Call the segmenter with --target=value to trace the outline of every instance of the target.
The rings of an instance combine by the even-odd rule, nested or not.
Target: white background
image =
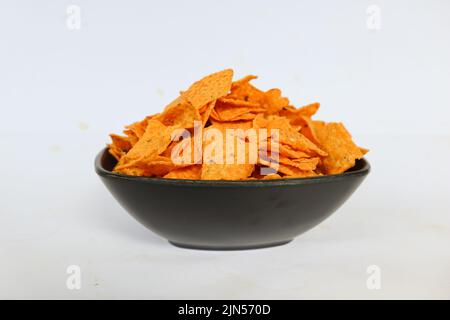
[[[0,5],[0,146],[1,150],[0,217],[0,298],[374,298],[450,298],[450,203],[450,116],[450,2],[445,0],[423,1],[323,1],[205,1],[13,1],[1,0]],[[241,252],[203,252],[174,248],[129,217],[101,184],[93,169],[93,158],[108,140],[108,132],[120,132],[122,126],[159,111],[192,82],[205,75],[229,67],[234,68],[237,77],[255,73],[260,77],[255,83],[263,89],[279,86],[297,107],[317,100],[323,104],[317,118],[344,122],[360,145],[370,148],[371,175],[354,195],[334,216],[285,247]],[[66,267],[73,264],[80,265],[82,272],[82,290],[68,290],[66,286]],[[366,268],[376,264],[381,269],[382,286],[381,290],[368,290]],[[67,6],[74,4],[81,8],[81,30],[70,30],[67,26]],[[369,30],[367,8],[375,4],[381,9],[381,30]]]

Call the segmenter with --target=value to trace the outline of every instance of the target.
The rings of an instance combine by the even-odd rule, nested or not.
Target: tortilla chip
[[[201,180],[244,180],[250,176],[254,169],[254,165],[248,164],[203,164],[202,169]]]
[[[309,177],[327,174],[342,173],[355,165],[355,161],[365,155],[369,150],[354,145],[349,133],[342,124],[311,120],[319,109],[320,103],[313,103],[297,109],[282,95],[281,90],[276,88],[264,91],[257,88],[250,83],[257,76],[250,75],[232,83],[233,70],[227,69],[210,75],[194,83],[159,114],[152,115],[125,127],[124,136],[113,134],[107,151],[118,161],[113,171],[126,175],[156,177],[175,179],[236,180],[262,180]],[[215,131],[221,144],[217,144],[212,138]]]
[[[257,104],[249,103],[243,100],[231,99],[226,99],[219,99],[216,103],[214,108],[215,112],[210,114],[212,118],[218,121],[231,121],[250,120],[254,118],[257,113],[266,111],[261,107]]]
[[[282,178],[279,174],[275,173],[271,174],[270,174],[263,176],[262,180],[269,180],[282,179]]]
[[[201,165],[191,165],[193,166],[189,166],[177,169],[174,170],[165,175],[163,178],[172,179],[182,179],[197,180],[201,179],[201,175],[202,167]]]
[[[279,129],[279,142],[288,145],[296,150],[303,151],[309,154],[313,155],[326,156],[327,154],[325,151],[321,149],[291,126],[288,120],[284,118],[277,116],[269,116],[266,128],[270,130],[275,129]]]
[[[279,154],[285,156],[289,158],[307,158],[309,155],[307,153],[300,151],[292,149],[289,145],[279,144]]]
[[[163,113],[155,117],[155,120],[159,120],[163,124],[167,126],[175,126],[188,129],[194,127],[194,121],[202,121],[199,111],[191,104],[182,97],[179,97],[166,107]]]
[[[112,145],[123,151],[128,152],[132,147],[130,140],[128,137],[120,136],[116,134],[110,134],[111,139],[112,141]]]
[[[281,156],[280,155],[279,161],[280,163],[295,167],[301,170],[306,171],[311,171],[315,170],[319,162],[319,158],[318,157],[310,158],[304,158],[294,159],[294,160]]]
[[[285,107],[289,105],[289,101],[288,99],[281,96],[281,91],[278,89],[271,89],[265,93],[265,101],[266,113],[269,114],[275,114],[279,112]]]
[[[315,125],[315,130],[321,146],[328,154],[323,160],[323,165],[327,174],[338,174],[344,172],[355,165],[355,160],[362,158],[364,154],[361,150],[352,140],[351,136],[342,123],[331,123]]]
[[[230,94],[225,97],[239,100],[243,100],[251,103],[255,103],[259,105],[263,105],[265,101],[265,97],[264,92],[256,88],[248,82],[258,77],[250,75],[244,78],[232,83],[231,90]]]
[[[135,160],[115,168],[115,172],[128,175],[138,175],[151,177],[154,176],[163,176],[171,171],[181,167],[181,166],[173,163],[169,157],[158,156],[150,160],[146,159],[141,159]]]
[[[118,148],[114,145],[110,144],[109,146],[108,144],[108,152],[118,161],[127,153],[123,151]]]
[[[224,98],[219,98],[218,101],[223,105],[227,105],[230,107],[246,107],[250,110],[252,109],[256,109],[261,108],[261,105],[258,103],[247,101],[241,99],[222,97]]]
[[[187,100],[192,105],[196,108],[200,108],[206,104],[217,99],[226,95],[230,91],[233,73],[233,70],[227,69],[222,71],[212,74],[198,81],[191,85],[187,91],[181,93],[181,96]]]
[[[210,126],[207,130],[209,131],[214,129],[221,134],[208,137],[208,132],[205,133],[205,138],[203,142],[203,160],[201,178],[203,180],[242,180],[250,177],[254,169],[254,164],[250,163],[249,158],[249,152],[250,148],[247,142],[242,141],[240,146],[238,142],[239,137],[235,137],[231,146],[227,145],[226,131],[219,127]],[[241,153],[244,152],[243,159],[240,159]],[[241,145],[242,149],[238,150]]]
[[[162,123],[156,120],[149,120],[147,127],[145,132],[141,138],[128,152],[124,157],[122,157],[117,165],[116,170],[122,166],[138,160],[145,161],[150,161],[156,158],[160,154],[167,148],[171,141],[171,135],[173,128],[164,126]]]
[[[299,178],[303,178],[319,176],[322,174],[319,174],[314,171],[297,171],[295,174],[291,175],[285,175],[284,178],[288,179]]]
[[[254,123],[250,120],[245,120],[233,121],[225,122],[216,120],[211,118],[210,120],[212,125],[217,128],[221,130],[232,129],[241,129],[246,130],[252,128],[253,124]]]
[[[201,115],[203,127],[205,127],[206,124],[210,118],[211,113],[215,106],[216,102],[216,100],[209,102],[206,106],[204,111],[200,113],[202,114]]]
[[[134,123],[125,127],[129,133],[129,135],[133,135],[139,139],[144,133],[147,127],[148,123],[148,121],[154,117],[155,116],[147,116],[147,117],[140,121]]]
[[[297,112],[299,116],[303,116],[311,118],[314,114],[315,115],[320,107],[320,103],[316,103],[318,102],[314,103],[301,107]]]

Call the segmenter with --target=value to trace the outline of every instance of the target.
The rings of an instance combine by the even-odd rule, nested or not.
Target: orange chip
[[[130,142],[131,146],[133,146],[138,142],[140,137],[137,136],[133,131],[129,129],[126,129],[122,131],[126,134],[129,142]]]
[[[127,153],[123,151],[118,148],[114,145],[110,144],[109,146],[108,144],[108,152],[118,161]]]
[[[265,109],[254,103],[250,103],[243,100],[233,99],[228,98],[226,99],[219,99],[216,104],[214,108],[215,112],[211,114],[212,118],[219,121],[229,121],[250,120],[254,118],[258,112],[264,112]]]
[[[252,112],[249,108],[245,107],[233,107],[231,108],[218,102],[215,108],[215,112],[211,113],[211,117],[215,120],[223,122],[237,121],[242,120],[251,120],[255,118],[256,114]]]
[[[162,113],[152,115],[125,127],[124,136],[111,134],[111,142],[108,146],[108,151],[118,161],[113,172],[136,176],[159,177],[168,179],[239,180],[267,180],[312,177],[324,174],[335,174],[344,172],[355,165],[356,160],[361,158],[369,151],[354,144],[349,133],[341,123],[329,123],[311,120],[320,107],[320,103],[313,103],[297,109],[282,94],[280,89],[275,88],[265,91],[258,89],[249,82],[257,77],[250,75],[232,83],[233,70],[227,69],[207,76],[196,82],[166,107]]]
[[[206,104],[217,99],[226,95],[229,91],[231,87],[232,78],[233,74],[233,70],[227,69],[222,71],[212,74],[198,81],[191,85],[187,91],[181,93],[181,96],[185,98],[189,102],[196,108],[200,108]]]
[[[204,180],[242,180],[246,179],[250,176],[254,169],[254,165],[248,164],[205,164],[205,162],[202,166],[202,170],[201,179]]]
[[[229,107],[234,107],[232,106],[239,107],[246,107],[250,109],[256,109],[261,108],[261,107],[259,103],[251,102],[239,99],[233,98],[229,98],[223,97],[225,98],[220,98],[218,99],[219,101],[222,105],[226,105]]]
[[[162,123],[156,120],[149,120],[147,127],[145,132],[141,138],[128,152],[125,156],[121,158],[116,168],[120,168],[121,166],[126,165],[138,160],[143,161],[149,161],[155,158],[164,151],[165,151],[171,141],[171,135],[173,128],[164,126]]]
[[[239,137],[233,138],[233,145],[229,146],[227,145],[226,132],[219,127],[212,126],[207,129],[209,131],[216,129],[220,132],[220,136],[214,136],[204,139],[203,144],[203,160],[201,178],[203,180],[240,180],[247,179],[252,173],[255,166],[249,160],[249,151],[250,149],[247,142],[242,142],[240,151],[238,142]],[[243,156],[242,163],[240,163],[239,156]],[[244,154],[239,154],[239,152],[243,152]],[[226,148],[231,146],[231,149]]]
[[[303,170],[296,167],[285,164],[280,164],[278,170],[278,172],[285,174],[286,176],[297,177],[313,176],[316,175],[313,171],[309,170]]]
[[[114,172],[119,173],[124,175],[135,176],[150,176],[145,169],[146,168],[135,166],[127,166],[129,167],[119,168],[115,167]]]
[[[162,123],[167,126],[175,126],[183,128],[194,128],[194,121],[201,121],[201,117],[199,111],[191,104],[182,97],[179,97],[166,107],[165,111],[154,118]]]
[[[303,171],[314,171],[319,163],[319,158],[302,158],[293,160],[283,156],[279,156],[278,159],[274,158],[258,158],[259,163],[268,167],[275,169],[284,174],[290,175],[294,175],[299,173]]]
[[[298,109],[298,114],[302,116],[311,117],[316,114],[320,106],[320,103],[313,103],[308,105],[307,105]]]
[[[114,134],[110,134],[110,136],[112,140],[112,144],[121,150],[126,152],[130,150],[132,146],[128,137],[125,137]]]
[[[267,128],[269,121],[265,118],[263,114],[257,114],[253,121],[253,127],[256,128]]]
[[[213,119],[211,119],[211,124],[215,127],[221,130],[230,129],[242,129],[246,130],[252,128],[253,124],[254,123],[250,120],[229,121],[229,122],[220,121]]]
[[[260,105],[264,105],[265,97],[264,92],[256,88],[248,82],[258,77],[251,75],[232,83],[231,92],[226,98],[230,98],[247,101],[252,103],[256,103]]]
[[[277,113],[285,107],[286,107],[290,104],[288,99],[281,96],[281,91],[278,89],[271,89],[265,93],[265,99],[266,113],[269,114],[275,114]]]
[[[294,174],[290,175],[286,175],[283,177],[289,179],[296,178],[303,178],[319,176],[322,174],[319,174],[313,171],[298,171]]]
[[[262,180],[269,180],[282,179],[282,178],[279,174],[275,173],[271,174],[270,174],[263,176]]]
[[[325,156],[328,154],[321,149],[303,135],[296,130],[290,125],[289,121],[285,118],[280,117],[276,116],[269,116],[268,121],[266,128],[271,129],[279,129],[279,139],[280,143],[288,145],[294,149],[306,152],[314,155]]]
[[[157,156],[151,160],[145,159],[141,159],[135,160],[126,164],[116,167],[115,171],[120,173],[129,175],[154,176],[163,176],[171,171],[176,169],[180,167],[180,166],[173,163],[170,158],[161,156]]]
[[[307,153],[300,151],[292,149],[289,145],[279,144],[279,151],[280,155],[287,156],[285,157],[292,158],[307,158],[309,155]]]
[[[354,144],[350,135],[342,123],[328,123],[326,124],[320,123],[315,124],[315,130],[321,146],[328,154],[323,160],[323,165],[327,174],[336,174],[344,172],[355,165],[355,160],[362,158],[364,154],[359,147]]]
[[[315,170],[319,162],[319,158],[318,157],[310,158],[306,158],[292,159],[294,160],[281,156],[280,155],[279,161],[280,163],[289,165],[297,168],[304,171],[311,171]]]
[[[369,152],[369,149],[364,148],[360,147],[359,148],[363,156]]]
[[[318,110],[321,104],[317,103],[313,103],[308,105],[307,105],[299,109],[284,107],[280,112],[280,116],[287,118],[290,122],[294,125],[303,123],[302,118],[303,117],[311,118]]]
[[[204,128],[206,124],[210,118],[212,112],[215,106],[216,102],[216,100],[212,100],[214,101],[209,102],[206,106],[205,110],[201,113],[202,123],[202,124]]]
[[[312,120],[308,117],[304,116],[300,116],[298,119],[299,122],[301,127],[300,132],[301,133],[311,141],[317,145],[321,145],[314,130],[314,125]]]
[[[131,138],[130,137],[126,137],[114,134],[110,134],[110,137],[112,141],[112,143],[108,145],[109,151],[118,161],[132,148]]]
[[[171,143],[171,144],[162,155],[169,157],[173,160],[175,158],[176,163],[185,165],[194,164],[201,162],[202,151],[201,150],[202,146],[197,140],[198,145],[196,145],[196,138],[195,136],[191,137],[185,138],[180,141],[175,141]]]
[[[126,126],[126,130],[124,131],[129,133],[126,133],[130,136],[135,136],[138,140],[143,135],[146,129],[148,122],[154,116],[149,116],[147,117],[141,121],[136,122],[130,125]]]
[[[174,170],[165,175],[164,178],[173,179],[182,179],[197,180],[201,178],[202,165],[193,165],[177,169]]]

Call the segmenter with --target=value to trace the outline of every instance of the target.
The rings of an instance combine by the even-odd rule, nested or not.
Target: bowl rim
[[[364,158],[357,160],[361,162],[361,168],[356,170],[346,172],[339,174],[312,177],[283,179],[265,180],[201,180],[179,179],[168,179],[153,177],[130,176],[112,172],[106,169],[102,166],[101,161],[106,152],[109,152],[105,146],[96,156],[94,163],[96,173],[101,177],[132,181],[162,185],[181,186],[193,186],[216,187],[238,186],[241,187],[268,187],[293,185],[314,184],[336,181],[353,177],[358,177],[367,175],[371,169],[370,163]]]

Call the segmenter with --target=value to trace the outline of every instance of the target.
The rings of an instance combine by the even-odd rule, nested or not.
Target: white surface
[[[450,298],[450,167],[450,92],[449,1],[229,1],[219,4],[208,1],[163,1],[141,2],[81,1],[30,1],[1,1],[0,6],[0,147],[2,151],[0,193],[0,298],[417,298]],[[374,170],[353,197],[335,214],[319,226],[284,247],[242,252],[206,252],[178,249],[151,233],[126,214],[102,185],[93,170],[93,158],[107,140],[107,134],[160,109],[192,81],[208,73],[232,66],[239,75],[254,73],[260,75],[259,85],[266,89],[277,85],[297,105],[317,100],[323,103],[319,118],[345,121],[359,144],[372,149],[368,157]],[[82,11],[82,28],[78,31],[67,31],[65,11],[69,4],[78,4]],[[82,269],[82,287],[79,291],[66,289],[66,268],[74,263]],[[382,13],[381,31],[366,29],[366,10],[369,4],[379,5]],[[379,265],[382,276],[382,290],[367,290],[368,265]]]
[[[0,298],[371,298],[450,298],[450,206],[448,197],[450,174],[449,136],[369,136],[359,139],[372,148],[370,158],[374,170],[360,188],[342,208],[322,224],[284,247],[238,252],[209,252],[186,250],[173,247],[133,220],[112,198],[93,171],[93,158],[103,138],[86,131],[77,136],[61,135],[61,149],[45,147],[55,137],[26,135],[2,136],[1,150],[13,150],[5,160],[4,168],[14,168],[2,171],[0,230]],[[82,272],[82,288],[78,292],[66,289],[66,267],[73,264],[80,265]],[[368,290],[366,268],[374,264],[381,268],[382,290]],[[426,150],[440,153],[435,160]],[[37,142],[21,149],[17,147],[33,141]]]

